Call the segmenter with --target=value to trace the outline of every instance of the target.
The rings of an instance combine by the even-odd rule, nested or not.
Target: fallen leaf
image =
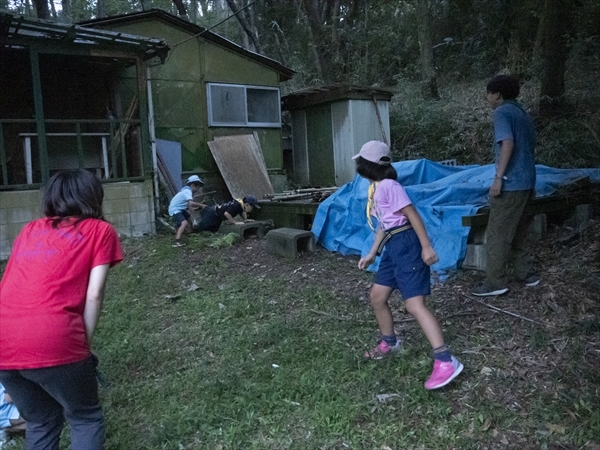
[[[399,397],[399,395],[397,394],[379,394],[378,393],[377,398],[380,403],[386,403],[387,400],[392,397]]]
[[[565,432],[565,428],[564,426],[548,423],[545,424],[546,428],[550,431],[550,433],[564,434]]]
[[[487,418],[484,423],[482,427],[481,426],[481,431],[487,431],[489,428],[491,424],[491,419],[489,418]]]

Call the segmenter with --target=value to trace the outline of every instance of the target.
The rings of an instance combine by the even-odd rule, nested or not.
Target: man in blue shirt
[[[168,212],[173,219],[177,228],[174,246],[178,247],[185,245],[180,242],[181,238],[187,227],[192,225],[190,214],[188,210],[189,208],[202,209],[206,208],[206,205],[202,203],[193,202],[193,196],[200,188],[204,184],[198,175],[191,175],[188,179],[186,184],[172,199],[169,205]]]
[[[532,120],[516,99],[520,91],[519,81],[512,75],[498,75],[487,84],[487,100],[494,112],[494,148],[496,172],[489,191],[490,199],[490,213],[487,227],[486,256],[486,280],[473,288],[472,294],[478,296],[500,295],[508,292],[507,269],[508,260],[512,259],[515,278],[528,286],[539,285],[539,276],[532,271],[531,258],[525,244],[531,219],[525,212],[528,201],[535,196],[536,171],[535,166],[535,133]]]

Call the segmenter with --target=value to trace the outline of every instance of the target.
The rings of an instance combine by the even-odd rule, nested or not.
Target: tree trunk
[[[49,20],[51,19],[47,0],[33,0],[36,11],[36,15],[38,19],[42,19]]]
[[[54,21],[57,21],[58,18],[56,8],[53,0],[50,2],[51,16]]]
[[[428,97],[439,99],[439,92],[437,86],[436,75],[434,66],[433,55],[432,33],[431,28],[431,18],[428,0],[416,0],[417,21],[420,55],[420,60],[422,87],[423,94]]]
[[[540,116],[545,117],[552,117],[560,113],[562,99],[565,89],[565,69],[568,53],[566,36],[571,30],[571,23],[573,16],[573,5],[571,0],[546,0],[544,14],[542,38],[543,71],[541,80],[540,103]]]
[[[99,18],[103,18],[107,16],[106,9],[106,5],[105,0],[97,0],[97,17]]]
[[[70,0],[61,0],[61,4],[62,8],[61,16],[62,20],[69,23],[73,21],[72,20],[71,9]]]
[[[331,48],[330,42],[326,37],[327,35],[325,29],[327,23],[331,23],[331,17],[326,16],[324,12],[331,11],[331,0],[329,0],[325,3],[319,0],[298,0],[301,7],[307,19],[313,38],[313,42],[321,71],[321,76],[324,83],[331,83],[335,81],[333,70]]]
[[[178,16],[185,18],[187,18],[187,11],[185,6],[183,2],[183,0],[172,0],[178,12]]]
[[[258,34],[255,27],[248,18],[252,16],[245,14],[245,10],[241,12],[234,0],[226,0],[228,5],[230,9],[235,15],[246,36],[249,40],[252,46],[254,51],[260,54],[263,54],[263,51],[259,41]]]
[[[192,23],[196,23],[197,22],[198,12],[198,0],[190,0],[189,13],[189,18]]]

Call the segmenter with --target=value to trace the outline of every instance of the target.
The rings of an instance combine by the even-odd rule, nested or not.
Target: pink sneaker
[[[397,343],[393,346],[389,346],[386,342],[382,340],[377,346],[370,351],[365,352],[364,357],[372,359],[381,359],[385,356],[401,349],[401,341],[397,339]]]
[[[425,388],[429,390],[436,389],[444,386],[451,382],[453,379],[461,373],[464,367],[453,355],[451,362],[443,362],[439,360],[434,360],[433,372],[428,380],[424,384]]]

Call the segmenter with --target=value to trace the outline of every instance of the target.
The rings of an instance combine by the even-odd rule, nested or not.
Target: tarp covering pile
[[[392,163],[398,174],[397,181],[403,185],[422,218],[433,246],[440,260],[431,269],[442,277],[460,267],[466,253],[467,239],[470,228],[462,226],[462,217],[475,214],[479,208],[489,205],[488,192],[495,173],[495,165],[475,166],[449,166],[423,159]],[[366,224],[366,207],[369,182],[357,175],[353,181],[342,186],[318,207],[312,229],[318,242],[330,251],[346,255],[364,255],[368,253],[374,240],[374,233]],[[584,177],[590,177],[591,183],[600,183],[600,169],[557,169],[537,164],[536,197],[544,197],[555,193],[559,187],[567,185]],[[379,258],[368,269],[377,270]]]

